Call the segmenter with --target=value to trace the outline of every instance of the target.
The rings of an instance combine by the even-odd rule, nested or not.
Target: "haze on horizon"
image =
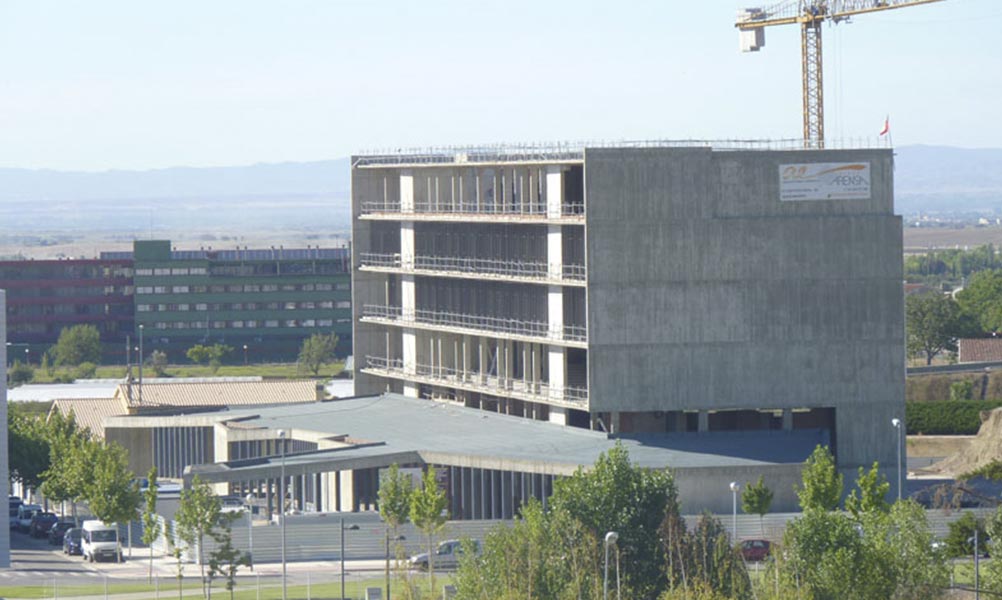
[[[14,0],[0,14],[0,167],[94,171],[325,160],[376,148],[499,142],[599,139],[674,139],[795,138],[800,132],[799,32],[795,26],[769,29],[763,52],[741,55],[733,23],[737,8],[751,2],[668,2],[657,0],[613,3],[594,0],[510,1],[502,3],[302,0],[286,4],[263,0],[177,1],[155,5],[118,0],[95,3],[61,3]],[[970,147],[1002,147],[1002,122],[995,118],[1002,91],[1002,47],[993,41],[1002,22],[1002,6],[995,0],[946,0],[940,3],[868,15],[825,29],[827,138],[874,137],[889,113],[894,145],[931,144]]]

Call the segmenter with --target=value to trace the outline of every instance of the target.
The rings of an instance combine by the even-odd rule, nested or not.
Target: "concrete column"
[[[401,212],[410,213],[414,213],[414,178],[411,170],[402,170],[400,174],[400,198]]]
[[[562,235],[562,226],[558,225],[549,225],[547,228],[547,256],[548,272],[551,279],[560,279],[562,275],[563,260],[562,253],[563,248]]]
[[[414,264],[415,246],[414,222],[402,222],[400,226],[400,250],[402,267],[407,269],[413,268]]]
[[[479,362],[478,366],[478,370],[480,374],[480,383],[485,384],[486,383],[488,367],[485,343],[486,340],[482,337],[477,337],[478,358]]]
[[[793,411],[789,408],[785,408],[782,412],[782,430],[789,431],[793,430]]]
[[[8,410],[6,390],[7,361],[5,291],[0,289],[0,424],[0,477],[0,495],[10,495],[8,440],[9,433],[7,426],[8,418],[7,414]],[[0,568],[10,568],[10,529],[0,527]]]
[[[709,431],[709,415],[708,411],[704,410],[700,410],[698,413],[698,432],[705,432]]]
[[[567,425],[567,417],[568,409],[561,407],[550,405],[548,418],[549,422],[561,425]]]
[[[561,218],[564,191],[563,186],[563,167],[558,165],[554,165],[546,167],[546,184],[545,188],[547,213],[547,218]]]
[[[622,432],[621,425],[621,414],[618,410],[610,413],[610,421],[609,425],[611,429],[611,433],[618,434]]]
[[[339,482],[340,512],[354,512],[354,501],[355,501],[353,477],[354,473],[351,469],[338,472]]]

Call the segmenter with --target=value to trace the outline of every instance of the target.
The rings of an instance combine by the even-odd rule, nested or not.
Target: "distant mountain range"
[[[896,148],[895,173],[896,212],[907,215],[918,212],[944,213],[991,212],[1002,215],[1002,149],[965,149],[949,147],[917,145]]]
[[[199,168],[182,167],[143,171],[77,172],[0,168],[0,221],[7,231],[70,230],[96,231],[169,230],[195,228],[238,230],[260,228],[284,228],[348,229],[350,216],[349,200],[350,188],[349,158],[324,161]],[[896,149],[896,209],[900,214],[994,211],[1002,214],[1002,149],[965,149],[936,146],[905,146]]]

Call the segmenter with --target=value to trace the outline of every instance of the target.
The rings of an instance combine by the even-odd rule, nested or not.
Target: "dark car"
[[[53,545],[61,545],[66,531],[73,528],[74,524],[72,522],[62,521],[57,523],[50,528],[47,536],[50,544]]]
[[[55,513],[49,512],[37,512],[32,518],[30,523],[28,532],[33,537],[42,537],[46,536],[50,528],[58,522],[59,518]]]
[[[752,562],[759,562],[764,560],[770,555],[771,549],[771,544],[768,540],[755,539],[750,540],[745,540],[741,542],[741,552],[745,561]]]
[[[62,544],[64,553],[71,555],[82,555],[82,529],[78,528],[71,528],[64,533]]]

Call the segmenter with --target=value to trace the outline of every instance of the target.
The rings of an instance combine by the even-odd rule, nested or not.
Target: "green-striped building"
[[[227,362],[293,360],[303,340],[316,333],[336,333],[339,338],[338,355],[351,353],[350,248],[260,249],[201,250],[185,251],[172,250],[170,240],[150,240],[134,242],[135,320],[135,344],[142,328],[145,355],[156,349],[166,351],[171,362],[183,362],[185,350],[196,344],[227,344],[235,350]]]

